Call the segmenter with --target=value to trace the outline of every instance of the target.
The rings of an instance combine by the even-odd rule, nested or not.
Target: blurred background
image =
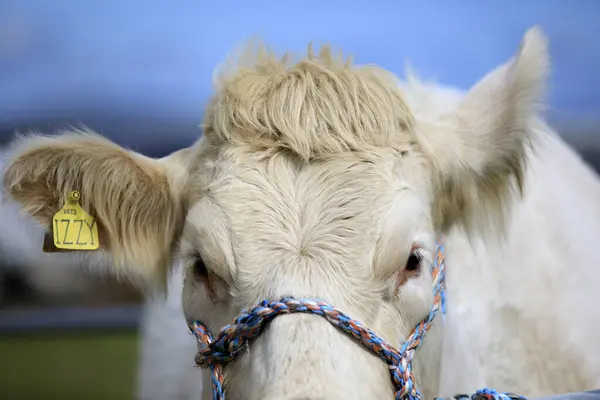
[[[39,130],[50,132],[72,125],[86,125],[118,143],[149,156],[161,157],[198,139],[204,106],[210,94],[213,70],[230,51],[252,36],[261,38],[279,50],[304,51],[308,42],[328,43],[354,56],[357,63],[376,63],[403,77],[407,61],[422,78],[466,89],[514,53],[525,30],[539,23],[549,36],[553,68],[550,83],[548,119],[594,168],[600,168],[600,72],[600,0],[458,1],[312,1],[294,2],[268,1],[108,0],[98,1],[50,0],[0,0],[0,152],[16,131]],[[42,254],[40,233],[23,226],[14,217],[15,210],[0,205],[0,399],[49,399],[133,399],[136,393],[142,297],[134,288],[107,278],[90,277],[84,269],[61,263],[64,259]]]

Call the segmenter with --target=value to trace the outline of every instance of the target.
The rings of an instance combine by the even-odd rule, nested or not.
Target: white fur
[[[410,80],[402,85],[404,94],[423,134],[426,149],[432,154],[439,169],[474,187],[466,190],[466,195],[479,199],[469,206],[474,221],[455,225],[447,239],[448,313],[442,348],[438,347],[438,332],[434,327],[415,361],[418,381],[426,397],[438,394],[469,393],[486,386],[534,397],[591,389],[600,386],[600,346],[594,338],[600,333],[600,319],[593,297],[600,273],[593,267],[600,259],[593,249],[600,232],[595,222],[600,210],[600,183],[592,171],[543,121],[538,113],[548,63],[545,44],[537,31],[528,32],[519,56],[492,73],[468,93]],[[188,319],[201,318],[217,329],[233,317],[238,302],[246,307],[259,299],[291,292],[297,296],[325,290],[314,281],[307,291],[288,269],[284,276],[292,281],[280,281],[263,268],[267,262],[294,264],[295,260],[282,256],[297,249],[298,243],[281,232],[281,224],[293,226],[297,210],[284,207],[297,192],[289,186],[291,182],[302,188],[302,174],[295,177],[289,165],[272,163],[273,170],[253,169],[241,158],[236,162],[223,159],[211,178],[213,194],[190,210],[182,248],[184,253],[198,248],[205,259],[219,255],[223,258],[209,263],[227,281],[237,274],[244,280],[242,290],[233,291],[234,309],[217,307],[207,314],[208,300],[189,276],[184,291],[184,310]],[[390,397],[390,393],[378,391],[386,384],[376,379],[371,358],[345,345],[345,338],[310,318],[281,317],[253,346],[249,356],[228,367],[231,398],[376,398]],[[421,214],[422,189],[410,174],[415,165],[405,164],[399,171],[409,192],[395,199],[395,206],[388,210],[383,232],[393,232],[389,238],[392,248],[400,249],[421,236],[425,246],[432,249],[428,216]],[[478,176],[491,168],[506,168],[520,151],[524,156],[523,196],[503,196],[506,220],[495,228],[507,233],[477,235],[478,222],[500,222],[484,213],[487,197],[478,193]],[[425,315],[419,304],[429,286],[430,280],[410,281],[402,292],[400,316],[388,310],[370,319],[354,302],[344,303],[344,287],[330,286],[334,302],[391,340],[401,341],[416,320],[406,313],[406,307],[417,307],[416,315]],[[364,171],[359,179],[365,193],[378,193],[380,205],[390,195],[385,189],[366,186],[378,180]],[[370,241],[345,242],[338,236],[349,263],[367,249],[360,246]],[[313,180],[310,193],[333,193]],[[272,213],[267,220],[261,208],[266,197]],[[342,172],[330,164],[330,173],[340,179]],[[209,381],[205,375],[205,399],[209,399]],[[533,143],[533,152],[523,142],[529,138]],[[322,205],[320,197],[314,197],[311,204]],[[373,300],[363,294],[365,308]],[[401,327],[390,331],[393,321]],[[260,280],[269,276],[268,286]],[[487,211],[502,212],[492,206]],[[361,203],[362,212],[370,208]]]
[[[138,400],[177,400],[198,399],[202,390],[202,382],[199,371],[194,367],[194,356],[196,348],[196,342],[194,337],[185,326],[182,316],[182,306],[181,302],[183,277],[180,268],[176,268],[169,278],[167,298],[148,298],[144,304],[142,323],[140,329],[142,337],[138,370]]]
[[[600,388],[600,342],[596,339],[600,333],[600,314],[594,299],[600,277],[600,253],[595,251],[595,243],[600,234],[600,186],[597,175],[548,125],[540,124],[541,138],[532,154],[526,178],[527,184],[523,199],[514,204],[504,245],[475,238],[470,241],[462,230],[455,230],[447,239],[447,283],[448,315],[444,329],[444,346],[440,392],[445,394],[468,393],[485,386],[537,397]],[[441,115],[455,108],[462,96],[456,89],[410,80],[402,86],[412,108],[428,116]]]
[[[600,384],[600,317],[593,299],[600,276],[595,242],[600,233],[600,183],[589,167],[545,124],[538,113],[548,61],[545,42],[539,30],[527,33],[518,55],[466,93],[410,79],[400,86],[416,122],[403,121],[413,136],[408,141],[404,131],[389,149],[370,145],[382,139],[351,131],[343,118],[328,120],[335,134],[319,144],[321,122],[304,113],[294,122],[311,129],[309,137],[297,139],[292,128],[280,137],[253,138],[253,130],[227,131],[233,127],[287,126],[292,122],[284,110],[273,108],[265,125],[262,90],[253,93],[256,104],[239,101],[239,96],[271,80],[271,73],[284,74],[287,67],[267,57],[245,67],[243,75],[224,78],[219,100],[209,108],[209,133],[182,157],[171,160],[185,166],[176,168],[162,161],[146,160],[149,170],[166,171],[175,199],[185,187],[189,206],[177,254],[186,262],[183,307],[186,320],[201,319],[216,331],[241,310],[263,299],[286,295],[323,297],[375,330],[390,342],[400,343],[431,306],[431,277],[426,272],[408,279],[393,293],[412,244],[422,245],[425,258],[431,261],[436,229],[447,229],[447,285],[448,314],[444,326],[438,318],[415,359],[415,374],[425,397],[471,392],[485,386],[535,397],[597,388]],[[318,317],[295,315],[278,317],[237,361],[226,368],[229,400],[391,398],[392,392],[386,365]],[[245,141],[270,146],[280,138],[291,152],[300,142],[302,160],[324,156],[327,162],[305,163],[285,154],[253,152]],[[312,94],[314,79],[267,86],[289,106],[301,104],[292,92],[304,83]],[[300,77],[343,68],[326,55],[306,62]],[[357,78],[337,81],[354,89],[383,78],[364,69]],[[202,256],[210,273],[211,291],[193,273],[194,257]],[[523,197],[513,194],[514,182],[504,176],[523,174]],[[166,319],[146,325],[160,338],[166,337]],[[332,153],[347,144],[366,147],[364,153]],[[395,127],[396,118],[381,126],[366,118],[355,120],[370,127]],[[204,372],[203,400],[210,399],[210,376]],[[322,81],[327,94],[336,98],[328,80]],[[312,109],[322,112],[330,105],[317,102]],[[389,93],[379,93],[377,99],[399,99]],[[479,229],[491,223],[494,233]],[[190,385],[189,399],[199,395]],[[400,109],[398,118],[408,115]],[[525,144],[531,139],[533,151]]]

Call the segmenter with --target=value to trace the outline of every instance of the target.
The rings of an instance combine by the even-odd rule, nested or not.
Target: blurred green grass
[[[0,336],[0,399],[7,400],[55,399],[68,400],[74,399],[97,400],[130,400],[134,399],[138,352],[138,332],[134,330],[113,332],[39,332],[35,334],[29,333],[21,335]]]

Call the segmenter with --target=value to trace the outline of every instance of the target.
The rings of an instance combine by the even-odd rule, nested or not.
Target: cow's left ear
[[[516,56],[487,75],[468,92],[456,111],[439,119],[436,123],[422,127],[419,138],[423,148],[429,155],[433,165],[435,188],[435,218],[442,228],[447,228],[457,222],[462,222],[470,226],[474,223],[484,222],[492,216],[502,216],[508,196],[515,184],[520,188],[524,177],[528,148],[534,137],[533,123],[538,116],[543,102],[545,86],[549,68],[549,58],[546,39],[540,28],[534,27],[525,33]]]
[[[125,149],[94,133],[88,132],[70,132],[55,136],[31,135],[19,138],[12,146],[2,175],[4,189],[8,198],[19,204],[26,213],[32,216],[47,228],[51,227],[53,217],[63,206],[71,191],[79,191],[81,207],[96,219],[101,247],[98,251],[78,251],[82,256],[92,261],[101,253],[110,258],[111,272],[117,275],[121,275],[142,286],[164,280],[173,247],[180,234],[185,216],[183,201],[188,150],[183,150],[163,159],[152,159]]]

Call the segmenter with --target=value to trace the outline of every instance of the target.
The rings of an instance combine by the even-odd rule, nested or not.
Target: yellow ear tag
[[[54,244],[58,249],[79,250],[97,250],[99,247],[99,241],[98,228],[95,219],[84,211],[79,203],[80,195],[79,191],[71,191],[62,209],[54,215],[53,222],[53,229]]]

